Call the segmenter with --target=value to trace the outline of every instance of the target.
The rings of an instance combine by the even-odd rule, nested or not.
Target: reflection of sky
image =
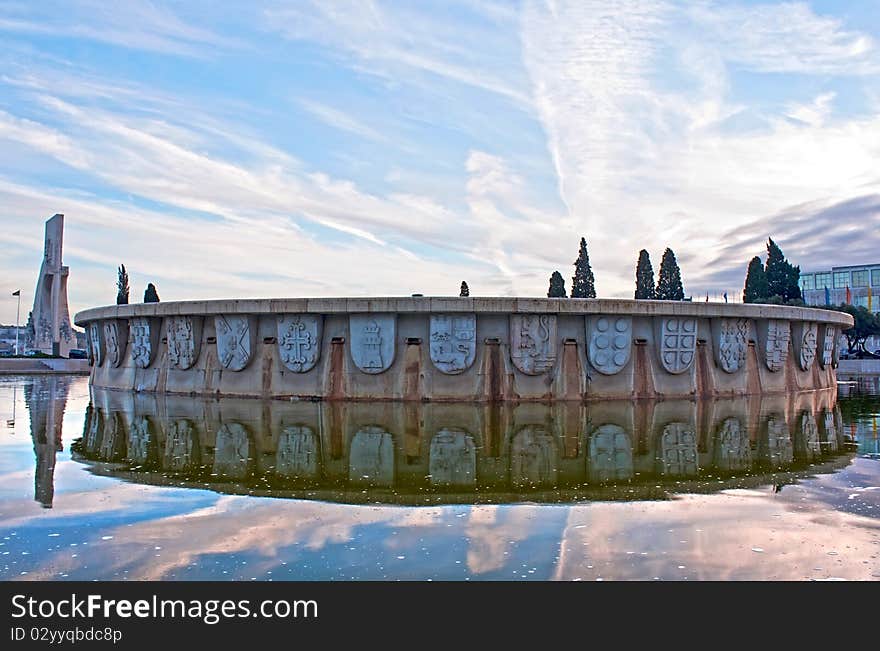
[[[860,457],[840,472],[811,477],[777,491],[771,486],[648,502],[597,502],[569,506],[528,504],[425,507],[372,506],[221,495],[205,490],[135,484],[93,474],[70,458],[70,443],[80,435],[88,397],[85,377],[71,384],[63,428],[63,450],[56,459],[54,508],[42,509],[34,499],[34,454],[21,385],[17,391],[16,428],[0,433],[0,579],[303,579],[568,579],[798,579],[838,577],[863,580],[880,579],[880,462]],[[11,412],[9,380],[0,379],[0,413]]]

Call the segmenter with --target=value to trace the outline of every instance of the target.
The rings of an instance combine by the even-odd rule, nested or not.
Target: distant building
[[[839,305],[847,302],[847,287],[851,294],[849,304],[869,308],[869,295],[870,293],[871,310],[876,313],[880,313],[880,262],[871,264],[834,267],[827,270],[802,272],[799,282],[806,305],[826,305],[826,286],[828,290],[828,302],[832,305]]]

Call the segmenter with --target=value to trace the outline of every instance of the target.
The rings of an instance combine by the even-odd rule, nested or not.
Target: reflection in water
[[[483,405],[457,404],[266,402],[230,399],[215,400],[109,392],[94,389],[81,440],[74,448],[84,460],[112,463],[96,466],[99,471],[149,483],[209,484],[217,490],[348,501],[415,502],[509,501],[521,496],[538,501],[615,497],[614,485],[627,484],[628,497],[635,498],[661,486],[674,487],[687,480],[699,482],[714,479],[714,488],[724,488],[717,479],[805,469],[844,450],[843,428],[834,390],[779,396],[707,401],[617,402],[598,405],[562,404]]]
[[[30,417],[30,425],[36,459],[34,499],[47,509],[52,508],[54,493],[54,477],[56,454],[63,450],[62,441],[62,422],[69,389],[69,378],[50,375],[35,376],[33,382],[25,385],[25,400]]]

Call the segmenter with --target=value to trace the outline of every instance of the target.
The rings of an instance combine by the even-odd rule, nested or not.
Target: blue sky
[[[0,1],[0,290],[23,289],[23,305],[31,301],[41,256],[43,222],[57,211],[66,214],[65,261],[70,267],[71,311],[115,301],[115,267],[123,262],[130,271],[133,301],[154,281],[163,300],[243,296],[290,296],[455,294],[465,278],[473,295],[543,295],[556,268],[570,283],[579,237],[586,236],[600,296],[631,297],[638,249],[648,248],[656,270],[666,245],[678,253],[687,294],[739,292],[747,263],[772,235],[793,262],[806,268],[880,261],[880,12],[876,1],[775,3],[650,0],[552,0],[449,2],[30,2]],[[15,303],[0,302],[0,322],[14,321]]]

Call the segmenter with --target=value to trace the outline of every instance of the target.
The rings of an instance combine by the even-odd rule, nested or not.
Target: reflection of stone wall
[[[464,297],[437,299],[302,299],[145,304],[93,309],[76,316],[91,335],[92,385],[99,387],[161,393],[263,397],[429,401],[532,401],[704,397],[775,393],[835,387],[837,332],[849,324],[849,316],[834,312],[774,306],[565,299],[482,299]]]
[[[800,467],[840,453],[843,433],[834,390],[784,395],[699,401],[612,401],[588,405],[573,403],[536,403],[480,405],[455,403],[261,401],[225,398],[220,400],[117,392],[93,389],[93,405],[89,410],[81,449],[88,458],[124,463],[135,470],[162,471],[172,477],[184,476],[200,482],[246,484],[259,488],[312,487],[391,490],[398,494],[455,491],[529,491],[625,482],[650,483],[727,476]]]

